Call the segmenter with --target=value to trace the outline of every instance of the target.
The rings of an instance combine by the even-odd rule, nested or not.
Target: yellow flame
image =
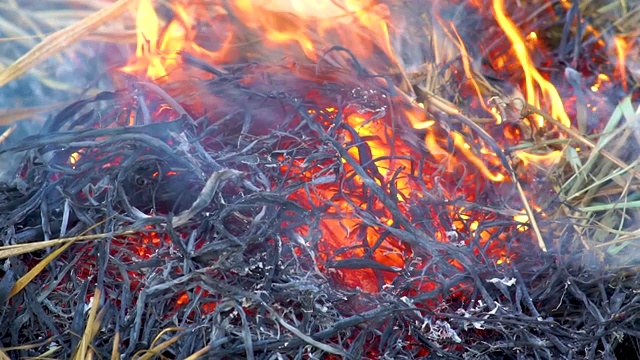
[[[490,108],[490,112],[493,116],[496,121],[497,126],[498,125],[502,124],[503,120],[499,110],[498,111],[497,107],[494,106]]]
[[[138,5],[136,17],[137,46],[135,63],[125,66],[121,70],[125,72],[134,74],[145,71],[148,78],[155,78],[167,74],[161,62],[156,56],[158,52],[157,46],[159,38],[159,31],[160,25],[157,14],[154,9],[151,0],[140,0]]]
[[[527,166],[532,163],[540,165],[551,166],[557,163],[562,157],[562,151],[558,150],[553,151],[544,155],[529,153],[522,151],[517,152],[513,154],[523,161],[524,165]]]
[[[194,21],[182,6],[176,4],[173,8],[176,18],[168,24],[160,36],[161,24],[151,0],[140,0],[136,14],[136,21],[137,41],[136,58],[131,60],[129,64],[119,69],[124,72],[136,75],[145,76],[149,79],[156,80],[166,76],[169,71],[176,68],[179,61],[178,52],[184,49],[188,42],[190,46],[189,50],[200,55],[206,51],[195,44],[189,36],[188,29],[193,25]],[[212,58],[215,53],[207,52]]]
[[[508,257],[504,255],[499,258],[501,259],[496,260],[496,264],[499,265],[504,264],[502,263],[507,263],[507,264],[511,262],[511,259]]]
[[[479,224],[478,220],[474,220],[469,224],[469,229],[472,231],[478,230],[477,229],[479,225]]]
[[[535,43],[538,40],[537,33],[533,31],[526,36],[526,39],[530,41]]]
[[[406,110],[405,113],[406,117],[409,121],[411,125],[414,129],[421,130],[429,128],[435,124],[435,120],[426,120],[425,117],[424,104],[418,104],[420,108],[418,109],[414,109]]]
[[[76,169],[76,165],[82,156],[80,151],[76,152],[74,152],[70,155],[68,160],[69,162],[69,163],[73,169]]]
[[[157,15],[150,0],[140,0],[137,11],[136,22],[136,26],[138,45],[136,53],[137,57],[144,57],[156,53],[157,41],[159,37],[159,23]]]

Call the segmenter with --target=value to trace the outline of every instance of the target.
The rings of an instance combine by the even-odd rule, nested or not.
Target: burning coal
[[[103,55],[113,87],[85,96],[53,114],[34,135],[21,138],[11,135],[17,124],[5,131],[0,152],[0,216],[5,264],[0,289],[5,327],[0,333],[8,357],[237,358],[424,358],[530,358],[611,357],[636,344],[638,299],[632,287],[637,277],[638,256],[616,256],[637,248],[636,165],[635,38],[620,30],[614,35],[587,16],[584,5],[541,1],[525,6],[499,0],[436,2],[323,1],[310,4],[293,1],[175,1],[159,3],[139,0],[134,12],[136,47],[123,59],[108,51]]]

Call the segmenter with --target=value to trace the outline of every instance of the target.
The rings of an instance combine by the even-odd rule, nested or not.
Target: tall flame
[[[622,83],[623,88],[626,92],[628,90],[626,68],[626,58],[628,54],[629,50],[629,45],[623,38],[619,36],[615,36],[614,39],[615,52],[617,56],[617,63],[616,65],[617,73]]]
[[[159,21],[151,0],[140,0],[137,11],[136,22],[137,43],[136,56],[137,63],[128,65],[121,69],[125,72],[138,74],[143,71],[146,76],[153,79],[166,75],[166,71],[160,59],[157,57],[158,53],[157,47],[160,27]]]
[[[515,53],[523,69],[525,78],[527,102],[537,107],[541,107],[541,103],[538,91],[536,89],[536,84],[544,97],[544,101],[551,109],[551,115],[567,127],[571,127],[571,121],[565,110],[563,101],[554,85],[543,77],[537,69],[530,55],[523,37],[520,31],[513,21],[508,17],[506,13],[504,0],[493,0],[493,7],[496,19],[499,24],[512,44]],[[543,125],[540,119],[537,126],[541,127]]]

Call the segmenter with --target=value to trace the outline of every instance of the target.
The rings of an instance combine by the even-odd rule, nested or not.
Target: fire
[[[68,161],[70,165],[75,168],[75,164],[80,160],[81,156],[81,152],[75,151],[77,152],[73,152],[69,157]]]
[[[120,77],[154,87],[154,91],[138,91],[124,104],[113,123],[136,135],[148,130],[163,133],[125,144],[126,155],[104,155],[95,149],[109,141],[84,141],[49,151],[76,174],[86,174],[97,168],[113,175],[118,186],[73,186],[100,208],[103,200],[93,192],[104,191],[104,197],[126,199],[107,210],[133,231],[100,239],[108,256],[126,265],[145,262],[134,270],[103,270],[93,254],[85,268],[73,270],[88,284],[107,275],[130,286],[134,298],[156,278],[180,275],[165,291],[175,306],[162,315],[185,324],[202,313],[246,322],[245,314],[230,308],[240,302],[212,286],[221,277],[240,280],[253,269],[217,270],[221,264],[235,261],[232,256],[214,260],[216,250],[201,256],[199,249],[231,246],[224,241],[252,237],[250,242],[237,241],[239,257],[248,258],[251,250],[273,242],[274,262],[256,258],[256,269],[273,269],[268,286],[291,286],[280,282],[280,266],[293,259],[312,275],[337,286],[411,299],[413,295],[435,293],[443,304],[474,296],[476,280],[464,273],[477,262],[492,272],[520,259],[513,249],[526,249],[537,240],[541,252],[547,249],[536,223],[548,208],[537,203],[542,175],[555,165],[582,166],[566,159],[581,150],[562,134],[573,126],[580,127],[580,119],[571,112],[581,105],[594,113],[602,104],[594,101],[618,82],[627,90],[627,77],[634,75],[627,59],[637,43],[619,36],[601,46],[611,60],[611,74],[593,74],[584,82],[589,98],[578,106],[535,59],[547,40],[541,30],[521,30],[505,9],[505,0],[467,0],[464,4],[492,10],[486,21],[496,25],[509,49],[496,52],[466,41],[464,30],[434,14],[444,31],[433,35],[437,44],[450,42],[450,48],[436,49],[432,69],[448,73],[458,92],[445,94],[406,78],[410,70],[396,42],[398,33],[407,30],[393,13],[395,0],[337,0],[297,1],[289,0],[163,1],[169,16],[162,15],[152,0],[139,0],[135,15],[137,42],[135,53],[119,71]],[[159,180],[177,180],[179,195],[190,195],[214,165],[257,172],[254,182],[243,178],[215,189],[215,195],[186,199],[187,211],[172,197],[174,189]],[[118,172],[122,163],[132,166],[157,157],[159,162],[132,174],[134,184]],[[432,298],[415,302],[418,320]],[[86,254],[102,249],[93,243],[77,243]],[[152,201],[127,195],[149,191]],[[154,146],[170,149],[161,155],[152,154]],[[160,161],[175,155],[175,168]],[[253,292],[270,291],[264,284],[250,288]],[[191,220],[174,224],[171,219],[183,219],[186,213]],[[280,320],[264,312],[254,316]],[[263,221],[268,232],[256,234]],[[161,274],[155,264],[167,262]],[[79,208],[82,203],[68,202],[64,205]],[[186,282],[207,279],[196,286]],[[86,119],[79,115],[72,127]],[[100,163],[87,171],[90,161]]]
[[[542,107],[543,104],[551,107],[551,115],[567,127],[571,127],[571,121],[564,108],[564,103],[555,86],[542,76],[536,68],[534,63],[529,53],[525,40],[522,36],[520,31],[513,21],[509,18],[505,11],[504,0],[493,0],[493,6],[496,19],[511,42],[516,55],[524,71],[526,94],[528,103],[537,107]],[[541,99],[536,88],[536,84],[544,97]],[[545,124],[538,118],[538,127],[542,127]]]
[[[342,264],[351,259],[372,259],[387,266],[380,282],[373,271],[347,267],[336,271],[342,282],[372,293],[391,283],[411,252],[400,239],[386,235],[387,230],[397,225],[392,214],[380,200],[367,200],[361,193],[368,181],[357,168],[356,163],[371,177],[376,185],[391,188],[399,207],[404,209],[425,196],[419,189],[444,191],[450,199],[460,198],[472,203],[483,189],[471,184],[464,194],[449,186],[459,180],[471,183],[477,178],[488,180],[496,186],[510,183],[513,175],[505,169],[502,157],[482,140],[469,135],[465,126],[447,127],[432,116],[430,102],[436,102],[452,118],[463,115],[456,106],[436,97],[417,103],[409,96],[395,96],[392,101],[399,109],[358,109],[338,104],[325,104],[322,111],[309,110],[309,116],[323,125],[327,131],[338,131],[347,154],[340,154],[342,170],[349,175],[347,183],[333,183],[339,174],[328,169],[310,170],[304,158],[283,160],[281,168],[282,173],[294,173],[301,180],[315,185],[294,194],[293,199],[309,208],[324,207],[327,216],[319,221],[323,237],[318,256],[327,264]],[[294,65],[284,67],[306,80],[332,81],[301,70],[303,64],[328,64],[385,74],[402,69],[392,41],[394,33],[403,30],[401,22],[392,23],[390,6],[377,1],[325,0],[310,2],[283,0],[262,1],[238,0],[204,5],[198,2],[170,2],[173,17],[166,24],[156,13],[151,0],[140,0],[136,15],[138,43],[135,57],[120,71],[160,83],[187,79],[191,74],[182,54],[192,55],[210,68],[217,69],[229,64],[253,62],[280,64],[284,57]],[[489,59],[497,70],[503,69],[512,54],[522,71],[521,84],[525,103],[544,110],[566,127],[571,127],[572,121],[558,90],[536,66],[530,53],[544,42],[540,33],[533,31],[523,34],[506,12],[504,0],[492,0],[493,16],[509,41],[512,53]],[[517,100],[510,94],[497,100],[486,91],[492,84],[483,83],[471,51],[453,25],[442,21],[451,30],[445,30],[460,54],[462,72],[475,98],[475,103],[493,122],[484,124],[492,131],[502,126],[505,144],[518,143],[524,136],[518,127],[509,127],[515,120],[504,108]],[[451,206],[445,213],[453,220],[451,224],[433,220],[442,229],[433,234],[437,241],[448,241],[453,230],[467,242],[473,237],[483,244],[502,239],[497,231],[483,228],[482,215]],[[525,150],[512,151],[512,158],[527,169],[543,169],[561,160],[564,152],[554,149],[540,154]],[[616,77],[625,78],[625,57],[630,45],[617,37],[614,49],[619,58]],[[521,208],[513,218],[520,232],[531,230],[532,214]],[[408,143],[396,134],[400,127],[407,127],[423,135],[421,144]],[[541,131],[554,128],[538,115],[528,115],[524,122]],[[512,261],[498,243],[491,249],[498,264]],[[369,225],[361,215],[362,211],[375,213],[382,226]],[[322,122],[335,120],[338,115],[344,117],[345,129],[334,129]],[[602,73],[590,89],[596,93],[610,78]],[[426,156],[416,149],[426,147],[430,164],[415,165]],[[396,82],[399,89],[411,91],[404,78]],[[329,49],[348,50],[349,54],[330,54]],[[309,229],[302,227],[298,232],[304,237],[309,236]],[[188,295],[182,294],[179,303],[188,302]],[[209,71],[208,76],[218,76],[222,71]],[[210,33],[216,34],[214,39],[201,40]],[[471,1],[480,8],[486,4],[482,1]],[[421,167],[426,174],[416,174],[416,167]],[[523,181],[532,179],[523,174]]]
[[[628,90],[627,80],[626,65],[626,58],[629,52],[629,45],[622,37],[616,36],[614,39],[615,52],[617,57],[617,65],[616,63],[617,74],[621,80],[623,89],[626,91]]]
[[[245,25],[263,34],[264,38],[273,45],[280,47],[295,43],[311,61],[318,61],[324,50],[321,46],[328,43],[333,38],[337,39],[336,43],[349,44],[349,48],[357,56],[368,56],[374,53],[376,45],[388,55],[392,55],[393,51],[390,45],[388,27],[386,18],[388,11],[387,6],[371,1],[356,1],[352,0],[307,2],[286,0],[266,1],[238,0],[232,3],[235,7],[234,15],[238,16]],[[376,34],[376,38],[372,38],[372,34]]]
[[[139,2],[136,20],[137,43],[136,58],[140,61],[145,61],[145,64],[130,65],[121,69],[125,72],[132,73],[136,73],[141,70],[146,70],[146,76],[152,79],[158,78],[166,75],[166,71],[159,56],[158,49],[159,30],[160,26],[157,15],[152,4],[151,0],[140,0]]]
[[[520,213],[522,214],[515,215],[514,218],[515,221],[521,223],[521,224],[525,224],[529,223],[529,216],[524,213]],[[519,231],[525,231],[526,229],[527,228],[522,225],[519,225],[518,228]]]
[[[410,168],[410,161],[406,160],[386,160],[391,156],[390,149],[390,145],[385,139],[392,139],[391,129],[387,128],[379,121],[372,121],[359,114],[353,114],[347,117],[347,123],[353,127],[357,132],[358,136],[363,139],[370,138],[367,142],[370,147],[371,155],[371,159],[376,161],[375,165],[382,176],[382,179],[376,179],[379,185],[388,180],[394,175],[393,170],[401,167]],[[399,191],[398,198],[399,202],[408,197],[411,190],[406,174],[401,174],[404,176],[398,177],[396,185]],[[359,162],[363,161],[357,144],[349,148],[349,153]],[[355,139],[348,139],[352,141]]]
[[[597,82],[595,83],[591,86],[591,90],[594,92],[598,92],[602,86],[604,84],[610,81],[611,80],[610,77],[605,74],[601,74],[603,73],[597,75]]]
[[[388,6],[372,1],[356,1],[352,0],[308,2],[282,0],[274,1],[258,1],[240,0],[230,1],[228,9],[221,3],[217,5],[174,1],[170,5],[175,15],[169,24],[163,25],[153,6],[152,0],[140,0],[136,15],[137,47],[135,58],[119,70],[125,73],[159,81],[173,71],[181,70],[181,52],[189,53],[213,64],[227,64],[259,57],[277,59],[280,55],[302,53],[307,60],[318,63],[332,44],[344,44],[355,55],[374,67],[382,62],[375,59],[383,58],[394,65],[395,57],[389,36]],[[212,41],[207,37],[207,48],[197,42],[205,35],[196,29],[208,26],[216,31],[211,36],[221,37]],[[245,28],[252,30],[253,34],[233,33],[226,25],[240,19]],[[262,51],[256,45],[262,43],[274,53]],[[247,42],[246,37],[258,37]],[[288,49],[281,53],[273,50]],[[386,71],[390,69],[381,68],[376,70]],[[372,61],[365,60],[371,56]]]
[[[170,73],[179,69],[183,62],[180,56],[180,52],[185,51],[195,55],[203,56],[213,61],[220,61],[226,56],[231,35],[225,33],[224,29],[220,29],[224,38],[219,41],[217,50],[207,49],[199,46],[195,39],[199,34],[192,29],[198,24],[194,12],[205,10],[192,7],[188,7],[179,3],[171,4],[176,17],[169,24],[163,26],[153,6],[152,0],[140,0],[136,14],[137,47],[135,55],[126,66],[119,69],[123,72],[152,80],[160,81]],[[215,16],[215,11],[211,14]]]
[[[492,181],[497,182],[504,181],[505,177],[502,173],[495,173],[489,170],[484,162],[476,155],[471,151],[471,146],[466,142],[461,134],[457,132],[452,132],[451,134],[454,140],[454,144],[458,149],[484,176]]]
[[[521,159],[526,166],[533,166],[537,165],[549,167],[553,165],[559,161],[563,155],[563,152],[559,150],[554,150],[547,154],[542,155],[521,151],[514,153],[520,159]]]

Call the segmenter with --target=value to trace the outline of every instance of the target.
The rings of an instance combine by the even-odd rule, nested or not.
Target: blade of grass
[[[121,356],[120,355],[119,349],[120,341],[120,332],[116,331],[114,335],[113,342],[112,350],[110,360],[120,360]]]
[[[601,185],[615,177],[619,176],[628,172],[632,168],[638,165],[639,161],[635,161],[626,167],[618,170],[611,173],[606,177],[602,178],[590,185],[571,195],[565,200],[569,201],[577,197],[592,189]]]
[[[175,343],[182,337],[182,333],[178,333],[172,337],[145,351],[136,360],[149,360],[155,357],[170,346]]]
[[[569,146],[568,145],[567,150],[565,153],[565,157],[567,161],[570,165],[574,173],[579,173],[581,167],[582,169],[583,165],[579,155],[575,148],[573,146]]]
[[[636,241],[640,239],[640,230],[636,230],[636,231],[629,234],[620,236],[616,239],[610,241],[595,245],[595,247],[607,247],[627,242]]]
[[[51,344],[52,343],[57,339],[51,337],[49,338],[48,338],[43,341],[36,343],[30,343],[28,344],[11,347],[7,347],[0,349],[0,350],[5,351],[9,351],[30,350],[37,349]]]
[[[586,207],[579,208],[580,211],[587,212],[591,212],[604,211],[618,209],[631,209],[640,208],[640,200],[636,201],[624,202],[605,204],[594,204],[590,206]]]
[[[134,230],[115,234],[103,234],[85,235],[67,238],[55,239],[44,241],[28,243],[23,244],[11,245],[0,247],[0,260],[48,248],[56,245],[73,243],[77,241],[92,240],[96,240],[112,236],[126,236],[135,234]]]
[[[196,360],[201,358],[210,350],[210,346],[208,345],[206,346],[187,357],[185,360]]]
[[[539,227],[533,210],[528,200],[525,192],[522,187],[520,182],[516,176],[512,176],[518,192],[525,209],[526,214],[531,227],[536,237],[539,247],[542,251],[547,252],[547,248],[543,237]]]
[[[100,329],[99,328],[100,321],[97,318],[99,303],[101,296],[101,292],[99,288],[95,288],[93,297],[94,301],[89,312],[89,315],[85,329],[81,340],[74,352],[72,356],[72,360],[86,360],[88,357],[88,351],[91,343],[97,332],[96,328]]]
[[[46,266],[54,260],[72,244],[76,241],[70,241],[65,244],[56,250],[52,252],[48,255],[30,270],[15,283],[13,287],[8,296],[9,299],[14,296],[22,290],[41,272],[46,268]]]
[[[618,132],[623,131],[623,129],[617,129],[617,126],[622,119],[622,112],[619,105],[614,111],[609,119],[602,132],[600,137],[591,150],[587,159],[584,163],[584,165],[579,171],[575,173],[573,178],[577,179],[576,180],[567,194],[573,194],[583,187],[584,183],[588,181],[588,177],[592,169],[595,165],[598,155],[603,154],[605,146],[611,142],[616,136]]]
[[[597,149],[598,145],[573,129],[567,127],[555,119],[550,115],[545,112],[530,105],[525,104],[525,109],[531,112],[531,113],[535,113],[543,117],[545,121],[552,123],[560,129],[573,137],[585,145],[592,149]],[[625,162],[621,160],[616,156],[605,150],[601,150],[600,153],[601,155],[620,167],[624,168],[628,166]],[[640,180],[640,174],[634,170],[629,172],[636,178]]]
[[[63,347],[61,346],[55,346],[50,348],[50,349],[34,358],[32,359],[35,360],[54,359],[57,357],[53,357],[54,354],[63,349]]]
[[[22,290],[34,278],[52,261],[67,248],[76,241],[87,236],[72,237],[74,238],[52,240],[61,243],[67,241],[63,246],[51,253],[41,261],[15,283],[11,291],[8,296],[9,299]],[[91,231],[104,223],[107,219],[97,222],[82,233],[85,234]],[[13,253],[16,249],[19,251],[23,250],[20,247],[24,244],[7,246],[4,248],[10,248],[7,253]],[[104,234],[100,234],[87,237],[99,238],[105,237]],[[30,243],[28,248],[32,248],[39,243]],[[2,259],[2,255],[6,255],[6,253],[0,250],[0,259]],[[50,243],[48,242],[40,242],[43,243]]]
[[[0,125],[7,125],[17,121],[25,119],[34,117],[37,115],[50,112],[60,108],[66,104],[63,103],[60,103],[49,106],[34,107],[5,110],[0,111]]]
[[[0,135],[0,144],[1,144],[15,131],[16,127],[16,125],[14,124],[8,128],[1,134]]]
[[[8,0],[10,6],[15,10],[15,14],[19,17],[18,23],[22,24],[23,29],[25,26],[31,29],[39,39],[43,39],[45,36],[43,32],[33,20],[22,11],[20,5],[14,0]]]

